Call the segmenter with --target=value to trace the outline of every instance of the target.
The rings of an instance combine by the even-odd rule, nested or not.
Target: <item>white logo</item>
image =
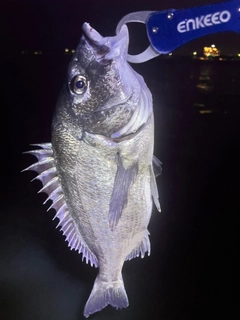
[[[225,23],[229,21],[231,17],[231,16],[230,12],[225,10],[225,11],[213,13],[214,14],[208,14],[204,16],[193,18],[195,19],[190,19],[182,21],[177,25],[177,28],[178,32],[182,33],[190,31],[197,29],[208,27],[219,24]]]

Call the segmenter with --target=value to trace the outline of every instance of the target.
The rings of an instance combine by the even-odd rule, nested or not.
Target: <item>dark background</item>
[[[144,64],[133,66],[145,79],[153,95],[155,118],[155,154],[163,163],[163,174],[158,180],[162,214],[154,209],[149,228],[151,235],[152,252],[150,257],[135,259],[124,264],[123,275],[130,305],[127,309],[119,311],[109,307],[91,317],[95,319],[158,319],[167,320],[211,318],[230,319],[237,302],[232,292],[236,279],[235,269],[237,217],[239,210],[239,145],[240,61],[199,61],[179,57],[201,49],[203,45],[216,44],[224,54],[236,54],[240,48],[238,34],[224,33],[197,40],[176,51],[171,59],[157,58]],[[69,250],[63,236],[55,227],[58,221],[52,221],[54,209],[46,213],[47,205],[42,205],[46,195],[36,193],[40,188],[40,182],[29,182],[36,175],[32,172],[19,173],[34,161],[29,155],[22,155],[23,151],[30,149],[29,143],[49,142],[51,138],[51,123],[52,115],[65,75],[70,55],[64,55],[64,47],[75,48],[81,35],[81,27],[85,20],[105,36],[113,35],[118,21],[129,12],[144,10],[163,10],[174,7],[179,8],[208,4],[208,1],[127,1],[83,1],[79,0],[49,1],[13,1],[1,2],[0,8],[1,52],[0,68],[2,148],[1,152],[2,166],[1,174],[2,196],[0,218],[0,319],[37,319],[42,320],[83,319],[82,311],[91,290],[97,271],[81,262],[81,256]],[[143,26],[134,25],[130,30],[131,52],[139,52],[148,45]],[[43,55],[32,55],[34,50],[42,50]],[[29,54],[21,54],[22,50],[27,50]]]
[[[0,6],[0,29],[1,41],[0,52],[18,52],[23,49],[42,50],[52,54],[61,51],[65,47],[70,47],[75,48],[81,34],[81,27],[84,21],[88,22],[104,36],[114,35],[117,23],[125,15],[131,12],[149,10],[153,10],[160,11],[172,8],[180,9],[222,2],[217,0],[164,0],[160,1],[152,0],[147,1],[143,0],[135,0],[126,2],[121,0],[60,0],[2,0]],[[203,44],[209,45],[213,42],[220,48],[223,54],[237,53],[239,49],[239,35],[229,32],[227,33],[217,34],[208,36],[203,39],[198,39],[180,49],[181,53],[188,53],[194,50],[198,50],[202,48]],[[143,24],[129,24],[129,26],[133,25],[135,33],[131,38],[131,44],[134,50],[140,50],[146,44],[143,40],[145,35],[145,28]]]

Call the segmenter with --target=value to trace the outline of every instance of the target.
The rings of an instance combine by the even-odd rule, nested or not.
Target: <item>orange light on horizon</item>
[[[202,114],[212,114],[213,112],[213,110],[199,110],[199,113]]]
[[[220,54],[219,50],[214,46],[216,45],[211,45],[211,47],[204,47],[203,50],[203,54],[207,57],[218,57]]]

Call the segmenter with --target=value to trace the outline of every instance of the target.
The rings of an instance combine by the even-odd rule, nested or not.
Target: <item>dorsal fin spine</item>
[[[71,216],[66,203],[58,176],[54,161],[54,157],[52,148],[51,143],[45,143],[41,144],[36,144],[34,145],[43,148],[41,149],[33,150],[25,152],[34,156],[39,160],[37,162],[22,171],[32,170],[37,171],[38,175],[31,181],[40,180],[43,185],[39,192],[45,192],[48,196],[44,203],[51,199],[53,202],[47,210],[48,211],[52,208],[56,210],[56,213],[53,220],[58,217],[59,221],[56,228],[60,227],[60,229],[66,237],[66,241],[68,242],[68,246],[82,254],[82,260],[86,259],[86,263],[90,262],[91,266],[97,267],[98,265],[97,257],[93,254],[84,241],[80,233]]]

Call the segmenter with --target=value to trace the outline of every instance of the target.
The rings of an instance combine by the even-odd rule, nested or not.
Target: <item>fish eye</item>
[[[73,77],[70,83],[70,88],[72,92],[79,95],[84,93],[86,91],[87,87],[87,81],[85,77],[81,75],[76,75],[78,76]]]

